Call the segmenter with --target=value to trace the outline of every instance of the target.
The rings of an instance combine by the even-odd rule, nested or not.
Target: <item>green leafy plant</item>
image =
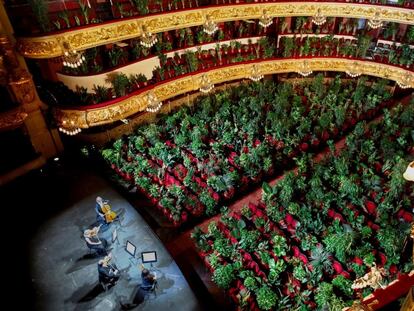
[[[276,293],[271,290],[268,286],[264,285],[256,291],[257,301],[259,308],[263,310],[271,310],[277,304],[278,300]]]
[[[48,13],[48,7],[47,3],[43,0],[29,0],[29,4],[32,9],[32,10],[37,21],[43,32],[46,32],[50,30],[50,23]]]

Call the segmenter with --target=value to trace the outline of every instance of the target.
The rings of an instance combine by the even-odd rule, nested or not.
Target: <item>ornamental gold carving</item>
[[[24,69],[20,69],[13,71],[12,76],[13,80],[9,84],[12,91],[16,100],[21,104],[29,104],[35,100],[35,86],[32,79],[30,74]]]
[[[142,34],[142,26],[145,25],[150,32],[154,33],[200,25],[204,23],[208,14],[214,22],[221,22],[246,19],[259,19],[265,9],[269,17],[294,16],[313,16],[319,8],[324,16],[333,17],[364,18],[368,19],[379,18],[383,21],[388,21],[407,24],[414,24],[414,10],[405,8],[355,3],[298,2],[292,3],[255,3],[233,6],[231,5],[189,10],[181,12],[168,12],[151,16],[147,16],[121,21],[113,21],[112,23],[103,25],[97,24],[85,26],[84,28],[71,30],[47,36],[30,38],[22,38],[18,40],[17,48],[25,57],[34,58],[49,58],[61,56],[63,52],[61,42],[68,41],[73,48],[80,50],[137,37]]]
[[[24,121],[28,115],[28,114],[22,111],[18,107],[18,109],[11,110],[0,114],[0,131],[7,130],[12,129],[10,128],[15,128],[21,125]]]
[[[296,72],[301,69],[304,59],[281,59],[277,60],[270,60],[254,61],[249,64],[236,64],[220,68],[212,69],[206,72],[195,74],[171,81],[166,81],[162,84],[157,86],[152,89],[155,95],[162,101],[167,100],[181,94],[198,90],[201,85],[201,76],[205,74],[213,85],[215,84],[248,78],[251,74],[252,65],[256,64],[258,70],[264,75],[291,72]],[[145,111],[147,104],[147,95],[149,90],[129,97],[110,106],[100,108],[85,110],[68,110],[60,109],[56,120],[61,124],[63,120],[70,121],[74,121],[75,126],[81,128],[86,128],[105,124],[109,124],[137,113]],[[367,61],[350,59],[328,58],[306,58],[309,68],[313,71],[329,71],[344,72],[357,62],[360,73],[366,75],[374,76],[396,81],[400,81],[401,77],[409,77],[410,87],[414,89],[414,72],[400,67]]]

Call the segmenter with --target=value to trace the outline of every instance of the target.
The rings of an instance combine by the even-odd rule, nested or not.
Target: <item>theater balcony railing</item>
[[[198,91],[206,79],[212,84],[217,84],[250,78],[255,64],[255,70],[262,75],[304,71],[305,66],[307,71],[315,72],[322,71],[347,72],[357,64],[358,74],[373,76],[392,80],[406,87],[414,88],[414,72],[403,67],[379,63],[374,61],[340,57],[301,57],[277,59],[257,60],[219,66],[190,73],[157,83],[138,90],[125,96],[94,105],[65,108],[57,108],[55,115],[57,123],[63,128],[68,125],[72,128],[84,129],[112,123],[147,110],[149,94],[155,95],[159,101],[164,102],[171,98],[194,91]]]
[[[102,45],[142,36],[144,31],[155,33],[195,26],[203,25],[208,19],[212,22],[217,23],[238,20],[259,20],[266,11],[267,16],[274,17],[315,16],[318,12],[326,17],[360,18],[382,22],[393,22],[414,25],[414,9],[410,1],[408,6],[397,6],[378,3],[335,1],[275,1],[246,3],[242,1],[237,4],[232,2],[231,4],[211,5],[194,8],[188,8],[146,15],[126,17],[65,29],[36,36],[19,38],[17,44],[18,50],[27,58],[50,58],[62,56],[66,46],[78,51]]]

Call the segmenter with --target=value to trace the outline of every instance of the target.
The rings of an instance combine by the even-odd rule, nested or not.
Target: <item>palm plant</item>
[[[331,258],[331,254],[324,249],[322,245],[319,245],[312,249],[310,259],[311,259],[310,263],[314,269],[317,273],[321,273],[324,271],[329,272],[327,273],[332,273],[332,264],[330,258]]]

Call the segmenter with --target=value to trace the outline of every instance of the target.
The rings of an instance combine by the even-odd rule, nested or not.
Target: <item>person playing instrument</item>
[[[121,308],[123,310],[129,310],[134,308],[144,301],[146,295],[148,290],[151,290],[156,282],[157,284],[156,276],[157,275],[153,274],[147,269],[142,265],[141,266],[142,271],[141,273],[141,277],[142,283],[140,284],[138,289],[133,299],[132,303],[124,303],[120,302]]]
[[[120,276],[120,272],[116,266],[115,264],[111,263],[112,257],[111,252],[110,254],[106,256],[101,260],[98,263],[98,270],[99,282],[105,286],[109,286],[111,287],[115,285],[118,280]]]
[[[116,219],[117,215],[114,211],[112,211],[108,200],[103,200],[102,197],[98,196],[96,200],[95,210],[97,214],[97,221],[102,224],[106,225],[113,222]]]
[[[106,249],[107,245],[107,241],[104,239],[100,239],[98,236],[99,231],[102,225],[98,226],[100,227],[93,227],[95,228],[85,230],[83,235],[88,248],[95,250],[96,250],[99,255],[106,255],[107,253]]]

